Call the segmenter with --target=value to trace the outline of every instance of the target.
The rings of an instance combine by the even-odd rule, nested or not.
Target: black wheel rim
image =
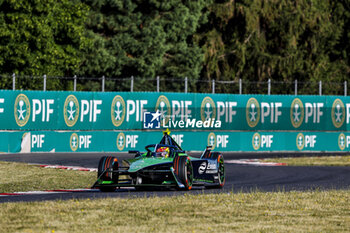
[[[220,185],[222,185],[225,181],[225,173],[224,162],[222,158],[220,158],[219,163],[219,167],[218,172]]]
[[[193,182],[193,169],[191,161],[187,159],[185,169],[186,167],[185,175],[186,173],[187,183],[190,188],[191,187]]]

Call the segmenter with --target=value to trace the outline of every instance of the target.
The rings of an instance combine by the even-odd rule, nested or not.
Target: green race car
[[[225,175],[224,158],[221,153],[211,151],[211,147],[207,147],[200,158],[190,157],[181,148],[172,138],[168,130],[163,132],[163,136],[161,140],[158,144],[153,144],[145,146],[146,152],[142,153],[138,151],[128,151],[135,154],[134,158],[125,160],[120,164],[117,158],[110,156],[105,156],[100,159],[98,167],[98,177],[92,188],[96,188],[106,192],[114,191],[118,187],[134,187],[138,190],[152,189],[157,188],[174,188],[186,190],[190,190],[194,185],[216,188],[223,188],[225,181]]]

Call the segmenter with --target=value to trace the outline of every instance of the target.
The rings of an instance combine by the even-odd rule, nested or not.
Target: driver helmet
[[[162,157],[167,158],[169,155],[169,151],[170,151],[169,147],[160,147],[155,151],[158,152],[159,152]]]

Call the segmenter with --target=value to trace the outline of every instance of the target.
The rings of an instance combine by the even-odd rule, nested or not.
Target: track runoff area
[[[93,198],[118,197],[122,198],[152,196],[163,196],[182,195],[186,193],[194,194],[228,192],[249,192],[257,190],[269,192],[280,191],[290,191],[294,190],[301,191],[319,189],[319,190],[336,189],[348,189],[350,186],[350,167],[302,167],[286,166],[282,163],[267,163],[257,159],[253,159],[251,155],[232,153],[224,154],[225,159],[226,181],[224,188],[219,190],[207,189],[200,187],[195,187],[190,191],[176,191],[172,190],[162,191],[137,191],[133,188],[122,188],[118,189],[114,192],[101,192],[97,189],[91,189],[87,186],[80,189],[66,190],[35,190],[28,192],[0,193],[0,202],[36,201]],[[106,154],[96,153],[32,153],[28,154],[6,154],[0,155],[0,160],[4,161],[21,162],[43,167],[43,169],[68,169],[89,172],[96,172],[99,159]],[[119,160],[130,158],[130,155],[125,153],[111,154],[107,155],[118,156]],[[259,157],[267,157],[272,156],[269,154],[259,154]],[[199,156],[195,154],[191,156]]]

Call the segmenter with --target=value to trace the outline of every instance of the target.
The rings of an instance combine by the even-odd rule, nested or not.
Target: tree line
[[[274,82],[293,83],[295,79],[300,83],[316,82],[321,81],[331,83],[347,81],[350,73],[349,50],[350,0],[199,0],[195,1],[177,0],[160,1],[156,0],[44,0],[0,0],[0,74],[12,74],[38,76],[45,74],[49,76],[70,77],[75,75],[86,78],[84,82],[89,86],[89,77],[98,77],[123,78],[132,76],[139,77],[146,85],[148,80],[158,76],[168,78],[188,78],[192,82],[190,89],[194,91],[202,91],[211,90],[211,80],[228,81],[258,82],[254,88],[259,92],[259,85],[269,79]],[[171,90],[178,91],[184,86],[175,81],[166,84]],[[196,80],[208,80],[208,86],[196,85]],[[59,89],[61,84],[58,80],[51,84]],[[285,93],[286,88],[273,90],[277,93]],[[4,86],[7,81],[3,79],[0,86]]]

